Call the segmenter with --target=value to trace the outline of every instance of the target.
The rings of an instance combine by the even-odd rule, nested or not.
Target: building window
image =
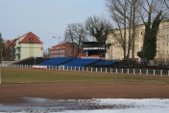
[[[29,38],[29,42],[32,42],[30,43],[34,42],[34,39],[33,38]]]

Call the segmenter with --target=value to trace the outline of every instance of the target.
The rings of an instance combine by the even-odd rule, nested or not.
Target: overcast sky
[[[65,30],[68,24],[75,23],[84,23],[86,19],[90,16],[96,15],[99,16],[104,16],[108,18],[109,18],[109,12],[107,11],[106,4],[106,0],[0,0],[0,32],[2,33],[3,39],[7,40],[8,39],[13,39],[23,35],[31,31],[32,32],[39,37],[44,43],[44,49],[48,49],[47,48],[57,44],[58,42],[57,37],[61,37],[60,41],[63,40]],[[54,36],[57,38],[52,38]]]

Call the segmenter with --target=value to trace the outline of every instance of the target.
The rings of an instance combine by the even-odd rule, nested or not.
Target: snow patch
[[[27,101],[25,103],[19,104],[0,104],[0,113],[8,112],[23,113],[28,113],[32,112],[37,113],[80,113],[87,113],[85,112],[92,113],[138,113],[150,112],[157,113],[161,112],[164,113],[168,113],[169,109],[169,99],[82,99],[76,100],[72,99],[64,100],[55,100],[40,98],[23,98]]]

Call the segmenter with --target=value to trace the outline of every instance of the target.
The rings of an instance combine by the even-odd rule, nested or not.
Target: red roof
[[[17,39],[12,39],[14,40],[7,40],[6,44],[6,48],[7,48],[13,44],[16,40]]]
[[[30,43],[30,38],[34,39],[33,40],[33,43],[40,43],[38,44],[44,43],[40,41],[39,37],[38,37],[34,34],[31,32],[30,32],[26,34],[25,38],[21,41],[19,42],[22,43]]]
[[[65,48],[71,46],[71,43],[62,43],[64,44],[60,44],[53,46],[52,45],[52,49],[56,49],[59,48],[60,49]]]

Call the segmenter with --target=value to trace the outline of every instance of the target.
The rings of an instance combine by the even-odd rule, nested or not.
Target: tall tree
[[[3,37],[2,39],[2,34],[0,32],[0,52],[2,52],[2,57],[1,59],[1,54],[0,57],[0,61],[2,61],[3,56],[4,58],[5,54],[5,43]]]
[[[140,5],[142,9],[140,13],[142,20],[145,26],[145,32],[144,36],[143,47],[142,51],[138,52],[138,56],[141,58],[146,59],[149,61],[149,60],[153,60],[156,55],[156,47],[157,35],[159,27],[160,22],[163,20],[162,9],[157,8],[157,4],[160,2],[153,0],[154,1],[149,0],[145,0],[146,5],[144,4],[140,4]],[[146,17],[143,16],[146,14]]]
[[[107,0],[107,5],[111,15],[112,19],[113,19],[117,26],[117,30],[113,30],[116,32],[113,32],[114,36],[114,37],[118,42],[121,46],[123,50],[124,55],[124,59],[128,59],[130,55],[130,51],[132,50],[132,57],[134,60],[135,46],[135,34],[136,26],[138,22],[138,13],[137,13],[140,0]],[[128,34],[128,38],[127,36]]]
[[[149,36],[143,38],[145,38],[145,46],[144,44],[145,48],[145,56],[147,59],[148,60],[153,60],[156,55],[156,47],[157,35],[159,27],[159,25],[162,20],[161,14],[162,15],[160,11],[159,13],[154,20],[152,24],[152,27],[147,31],[145,31],[149,33],[150,32]]]
[[[92,16],[94,17],[88,17],[88,19],[86,21],[85,25],[87,33],[92,36],[99,42],[105,42],[107,38],[107,36],[110,32],[112,29],[112,24],[107,20],[103,18],[101,18],[97,16]]]
[[[83,41],[88,40],[86,38],[86,34],[85,29],[83,25],[79,23],[73,23],[75,24],[70,24],[68,25],[66,30],[65,33],[65,41],[71,42],[72,44],[73,51],[74,53],[76,47],[77,50],[75,57],[76,56],[77,56],[80,51],[81,46]]]

